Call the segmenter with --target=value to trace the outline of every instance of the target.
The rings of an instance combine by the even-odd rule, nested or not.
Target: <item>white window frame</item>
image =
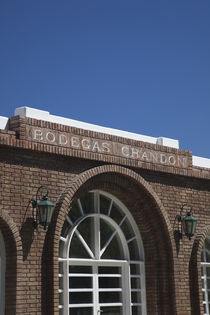
[[[207,269],[208,267],[210,271],[210,262],[207,262],[206,254],[207,250],[207,249],[204,242],[203,250],[202,248],[203,257],[203,261],[201,261],[202,275],[201,277],[202,281],[202,285],[203,301],[203,305],[205,305],[206,312],[204,312],[204,315],[209,315],[210,313],[210,308],[209,303],[210,305],[210,301],[208,298],[208,294],[210,294],[210,285],[208,288],[208,279],[210,283],[210,276],[207,276]],[[210,235],[206,238],[209,239],[210,239]]]
[[[95,190],[93,191],[95,200],[94,204],[97,208],[94,213],[86,214],[85,216],[80,200],[77,201],[81,214],[80,218],[65,238],[61,236],[60,239],[64,246],[63,252],[63,256],[59,258],[59,262],[63,264],[63,273],[60,273],[58,277],[63,278],[63,289],[59,288],[59,293],[63,295],[63,303],[59,305],[59,308],[63,310],[63,314],[69,314],[69,306],[74,307],[75,306],[69,305],[69,292],[71,291],[64,288],[69,288],[69,265],[87,265],[97,268],[100,266],[117,266],[121,267],[122,273],[122,291],[123,311],[123,315],[132,315],[132,306],[141,306],[142,311],[142,315],[146,315],[146,300],[145,279],[144,252],[141,237],[136,224],[132,216],[126,207],[116,198],[110,194],[102,191]],[[113,260],[101,259],[103,249],[96,252],[96,258],[89,248],[82,236],[77,234],[86,250],[92,259],[77,259],[69,258],[68,255],[72,237],[77,230],[77,226],[88,217],[94,218],[96,226],[101,218],[110,224],[114,229],[120,238],[124,254],[124,260]],[[126,240],[124,235],[120,227],[121,223],[119,225],[109,216],[113,202],[120,208],[125,215],[124,216],[122,222],[127,218],[132,226],[135,235],[131,240]],[[138,248],[138,252],[140,255],[140,260],[136,261],[130,260],[130,256],[128,248],[128,243],[134,239],[136,239]],[[102,195],[110,199],[110,208],[107,216],[99,212],[99,196]],[[91,306],[95,310],[99,307],[104,306],[99,303],[98,299],[95,295],[92,304],[77,304],[75,307],[86,307]],[[141,303],[131,303],[131,292],[141,292]],[[130,284],[131,278],[140,278],[140,289],[131,289]],[[139,267],[140,275],[130,275],[130,267],[133,263]],[[72,223],[67,215],[67,220],[70,225],[72,225]],[[96,281],[94,278],[95,283],[93,287],[96,289],[97,285]],[[96,240],[98,231],[96,231]],[[94,291],[98,294],[97,290]],[[113,304],[117,307],[116,303]]]

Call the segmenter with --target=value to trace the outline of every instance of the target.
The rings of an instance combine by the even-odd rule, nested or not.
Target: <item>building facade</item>
[[[100,314],[119,315],[173,314],[188,315],[210,314],[210,160],[194,157],[191,152],[179,149],[177,140],[147,137],[90,125],[50,115],[49,113],[24,107],[17,109],[14,117],[8,118],[0,117],[0,169],[1,179],[0,202],[0,314],[31,314],[96,315]],[[49,228],[45,229],[39,224],[38,229],[34,228],[34,221],[32,201],[36,196],[38,188],[41,195],[47,186],[49,190],[48,198],[56,205]],[[176,218],[184,204],[183,215],[190,209],[197,220],[196,234],[189,239],[184,235],[180,238],[181,224]]]

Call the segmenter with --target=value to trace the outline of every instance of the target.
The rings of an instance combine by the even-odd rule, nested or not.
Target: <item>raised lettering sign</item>
[[[56,145],[89,152],[97,153],[116,156],[128,159],[137,160],[144,162],[176,167],[183,168],[187,168],[189,165],[188,157],[182,154],[173,154],[168,152],[164,152],[158,151],[154,149],[146,149],[141,147],[128,145],[121,143],[86,137],[80,136],[74,134],[45,129],[46,128],[39,128],[27,126],[27,135],[30,140],[47,144]]]

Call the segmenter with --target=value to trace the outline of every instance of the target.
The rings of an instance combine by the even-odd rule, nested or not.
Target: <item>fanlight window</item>
[[[201,259],[201,263],[202,283],[203,301],[204,311],[204,315],[209,314],[210,314],[210,235],[206,238],[202,251]]]
[[[74,203],[67,216],[63,227],[60,239],[59,277],[60,283],[59,293],[60,301],[59,309],[61,314],[80,315],[99,315],[100,313],[110,315],[135,315],[146,314],[144,263],[144,256],[142,242],[136,224],[131,215],[124,205],[112,196],[106,193],[99,191],[91,191],[83,196]]]

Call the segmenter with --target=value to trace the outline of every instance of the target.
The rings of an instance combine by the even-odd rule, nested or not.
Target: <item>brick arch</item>
[[[53,265],[54,267],[53,273],[54,285],[53,300],[49,303],[54,306],[54,313],[57,308],[58,299],[57,295],[58,289],[58,281],[57,277],[58,271],[58,254],[60,233],[70,206],[72,202],[84,193],[92,189],[99,189],[107,191],[120,199],[127,207],[131,212],[139,228],[143,241],[145,252],[146,273],[147,275],[146,285],[149,295],[147,299],[148,311],[149,314],[166,313],[175,314],[175,288],[173,276],[174,272],[173,268],[173,255],[174,249],[172,243],[173,235],[173,231],[166,211],[162,205],[159,198],[152,188],[140,175],[129,169],[115,165],[105,165],[90,169],[74,177],[64,191],[57,202],[52,224],[48,236],[50,241],[53,237],[52,252]],[[156,309],[154,311],[154,305],[156,305]]]
[[[190,291],[191,299],[192,315],[196,315],[203,314],[203,298],[202,293],[201,272],[201,252],[204,245],[205,240],[210,233],[210,225],[208,225],[198,230],[193,244],[190,261],[189,266]]]
[[[19,307],[21,308],[21,303],[18,308],[19,299],[17,297],[21,297],[21,293],[22,288],[19,288],[20,285],[17,280],[17,273],[20,268],[20,262],[22,259],[22,244],[20,235],[17,227],[13,220],[9,215],[4,209],[0,208],[0,229],[3,235],[5,245],[6,255],[6,262],[5,285],[5,300],[7,301],[5,304],[5,314],[21,314],[22,311],[18,312]],[[20,290],[20,295],[19,293]]]
[[[160,213],[165,223],[168,228],[169,234],[172,230],[168,216],[168,215],[164,207],[163,207],[159,198],[149,183],[144,180],[140,175],[129,169],[115,165],[103,165],[105,166],[100,166],[86,171],[78,175],[69,183],[57,202],[55,211],[59,211],[58,219],[57,222],[56,229],[61,231],[60,220],[64,221],[67,214],[69,210],[69,205],[72,199],[80,188],[88,181],[96,176],[107,173],[113,173],[128,177],[131,180],[136,182],[144,188],[145,192],[151,196],[156,203]]]

